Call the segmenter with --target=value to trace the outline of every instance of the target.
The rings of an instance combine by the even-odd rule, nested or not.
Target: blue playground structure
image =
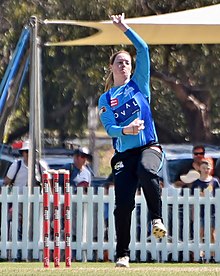
[[[3,78],[0,85],[0,141],[4,143],[4,134],[6,123],[16,104],[29,68],[30,60],[30,28],[26,26],[23,29],[12,58],[9,63]]]

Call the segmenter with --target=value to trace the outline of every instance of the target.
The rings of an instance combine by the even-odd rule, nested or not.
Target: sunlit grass
[[[65,268],[65,264],[61,262],[60,268],[54,268],[52,263],[50,263],[50,268],[43,268],[43,264],[39,262],[35,263],[31,262],[27,263],[24,262],[20,263],[9,263],[11,262],[3,263],[3,261],[0,265],[0,275],[80,275],[78,276],[85,275],[99,275],[97,276],[103,275],[107,276],[114,275],[133,275],[137,276],[142,275],[161,275],[165,276],[170,275],[191,275],[195,276],[200,275],[220,275],[220,266],[217,264],[168,264],[155,263],[153,264],[143,263],[131,263],[129,268],[115,268],[113,263],[101,263],[89,262],[85,263],[77,262],[72,263],[71,268]]]

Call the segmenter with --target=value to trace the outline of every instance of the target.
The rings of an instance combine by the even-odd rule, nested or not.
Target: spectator
[[[18,187],[18,193],[21,194],[23,193],[23,187],[27,186],[28,184],[28,157],[29,145],[29,141],[22,142],[22,146],[19,150],[20,155],[21,153],[22,158],[13,162],[9,168],[7,173],[4,179],[4,185],[9,186],[10,188],[14,187]],[[46,163],[42,160],[40,160],[40,164],[36,165],[35,172],[36,184],[40,184],[41,182],[41,176],[43,171],[48,169],[48,167]],[[19,218],[18,225],[18,241],[22,240],[22,223],[23,219],[22,214],[22,206],[20,203],[18,207],[19,211],[18,218]],[[8,223],[8,234],[10,231],[10,227],[12,219],[12,204],[9,204]],[[21,258],[20,254],[19,252],[17,258],[19,259]]]
[[[177,179],[174,183],[175,188],[181,188],[180,196],[181,195],[183,195],[183,189],[186,188],[191,188],[192,182],[199,178],[200,174],[199,170],[202,159],[204,159],[205,153],[205,147],[202,145],[195,145],[192,150],[192,152],[193,158],[191,162],[182,167],[178,174]],[[183,223],[184,215],[183,204],[179,204],[179,240],[182,241],[183,239]],[[190,218],[189,231],[190,239],[194,238],[193,237],[193,228],[192,213],[192,209],[190,205]],[[183,256],[182,251],[180,252],[179,253],[179,261],[182,261]]]
[[[195,180],[199,179],[200,175],[201,174],[197,171],[195,170],[191,170],[185,175],[181,175],[180,178],[181,180],[184,184],[185,185],[181,187],[183,188],[191,188],[192,184]],[[184,212],[182,203],[179,206],[179,221],[180,225],[179,230],[179,238],[182,242],[183,238],[183,227],[184,217],[183,212]],[[189,228],[190,226],[190,239],[193,239],[193,227],[192,210],[192,206],[190,206],[190,210],[189,214],[190,218],[189,219],[190,223]],[[181,194],[183,197],[183,191],[182,189]]]
[[[88,161],[91,161],[92,157],[87,148],[86,147],[82,147],[75,150],[73,154],[73,163],[65,165],[62,169],[66,169],[70,171],[70,184],[74,189],[75,192],[77,187],[89,187],[91,184],[91,174],[90,170],[86,166]]]
[[[218,177],[219,181],[220,179],[220,157],[216,162],[214,173],[214,175]]]
[[[204,196],[205,190],[207,189],[211,192],[211,196],[215,196],[215,190],[220,187],[219,181],[211,175],[211,170],[213,169],[212,165],[209,161],[204,159],[201,162],[199,170],[200,170],[200,178],[193,182],[192,187],[192,191],[193,195],[196,188],[200,188],[200,196]],[[211,211],[210,209],[211,217],[210,225],[211,231],[211,243],[215,243],[215,206],[211,204]],[[201,242],[203,241],[204,237],[205,215],[205,210],[204,205],[200,205],[200,236]],[[199,262],[204,264],[204,253],[202,250],[200,253],[200,258]],[[211,263],[215,263],[214,252],[211,252],[211,257],[209,261]]]
[[[29,145],[29,141],[24,141],[26,142],[23,142],[22,146],[19,150],[20,155],[21,154],[22,158],[13,162],[9,168],[7,173],[4,179],[4,185],[9,186],[13,186],[18,187],[20,195],[23,191],[23,187],[28,185],[28,159]],[[35,173],[36,184],[40,184],[41,182],[41,178],[42,172],[49,169],[45,161],[41,160],[40,160],[39,164],[36,164]]]
[[[191,184],[189,183],[185,183],[181,180],[180,176],[182,175],[186,175],[190,170],[193,170],[199,172],[200,164],[201,164],[201,160],[204,159],[205,155],[205,147],[202,145],[197,145],[195,146],[194,146],[192,151],[193,157],[192,162],[191,162],[187,164],[179,171],[176,181],[174,182],[174,186],[178,188],[184,188],[188,186],[188,185],[185,184]]]
[[[188,187],[189,188],[191,187],[192,183],[200,177],[200,172],[195,170],[189,170],[189,172],[187,174],[183,175],[180,176],[180,180],[182,181],[183,185],[182,187],[184,188]]]
[[[87,148],[83,147],[75,150],[73,156],[73,163],[66,165],[62,168],[70,171],[70,184],[73,188],[73,192],[76,193],[77,191],[77,187],[84,187],[84,192],[86,192],[86,188],[90,186],[91,186],[91,173],[89,169],[87,167],[87,162],[92,160],[92,156],[89,152]],[[72,235],[73,241],[76,241],[76,237],[77,217],[77,208],[76,204],[73,204],[72,213]],[[76,252],[74,250],[72,253],[72,259],[75,260],[76,255],[75,257]],[[84,207],[84,211],[85,211],[87,207],[85,204]],[[87,212],[83,212],[84,215]],[[63,223],[61,224],[64,224],[64,220]],[[62,179],[61,182],[63,182]]]

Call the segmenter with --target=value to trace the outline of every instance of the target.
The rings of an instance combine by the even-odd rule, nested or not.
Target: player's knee
[[[157,175],[151,170],[153,169],[150,169],[142,164],[141,162],[138,167],[138,175],[140,179],[150,179],[155,177]]]

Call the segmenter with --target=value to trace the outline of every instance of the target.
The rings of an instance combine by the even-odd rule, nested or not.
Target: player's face
[[[125,53],[119,53],[115,58],[115,59],[112,65],[111,66],[112,71],[114,76],[115,77],[130,78],[132,67],[131,62],[131,58],[129,54]]]

